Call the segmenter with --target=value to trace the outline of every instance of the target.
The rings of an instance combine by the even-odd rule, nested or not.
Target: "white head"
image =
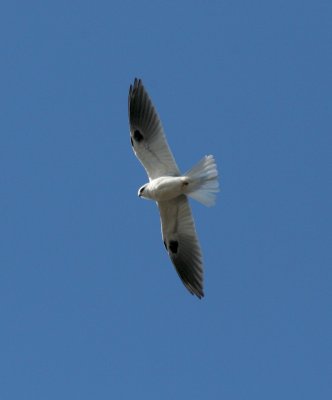
[[[140,188],[138,191],[138,195],[139,197],[148,198],[147,195],[146,197],[148,191],[147,188],[147,184],[146,184],[141,187]]]

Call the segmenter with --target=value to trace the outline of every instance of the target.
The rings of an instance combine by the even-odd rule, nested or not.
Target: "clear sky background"
[[[0,84],[0,398],[4,400],[113,399],[332,399],[331,151],[332,147],[332,5],[331,1],[69,1],[2,1],[0,8]],[[181,169],[185,172],[203,156],[212,153],[217,160],[222,190],[213,209],[191,202],[205,261],[205,298],[201,301],[189,294],[179,280],[163,247],[156,205],[137,197],[137,189],[147,181],[146,174],[131,150],[127,114],[128,87],[135,77],[141,77],[160,114],[170,145]]]

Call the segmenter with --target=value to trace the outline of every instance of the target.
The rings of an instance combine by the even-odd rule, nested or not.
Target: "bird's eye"
[[[140,194],[142,194],[144,191],[145,187],[142,187],[140,190]]]

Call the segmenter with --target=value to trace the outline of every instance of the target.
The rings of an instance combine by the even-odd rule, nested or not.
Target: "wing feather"
[[[172,200],[158,203],[160,213],[162,229],[162,235],[165,246],[179,276],[184,284],[190,292],[200,298],[204,297],[203,284],[203,266],[202,255],[189,203],[186,196],[184,195]]]
[[[144,167],[148,175],[150,180],[163,176],[179,176],[180,172],[168,145],[162,126],[161,122],[149,96],[144,87],[140,79],[135,79],[134,84],[130,86],[128,100],[128,106],[130,129],[131,140],[133,151]]]

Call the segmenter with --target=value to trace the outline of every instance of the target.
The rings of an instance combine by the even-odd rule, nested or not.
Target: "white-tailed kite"
[[[203,284],[203,268],[202,255],[196,232],[193,218],[187,196],[191,197],[207,206],[212,206],[215,202],[216,193],[219,191],[218,174],[215,161],[212,155],[206,156],[195,166],[182,176],[167,143],[159,117],[140,79],[135,79],[134,84],[130,85],[128,101],[130,132],[133,151],[145,169],[150,181],[139,189],[138,196],[156,201],[159,208],[160,213],[163,242],[180,278],[190,293],[200,298],[204,297]]]

